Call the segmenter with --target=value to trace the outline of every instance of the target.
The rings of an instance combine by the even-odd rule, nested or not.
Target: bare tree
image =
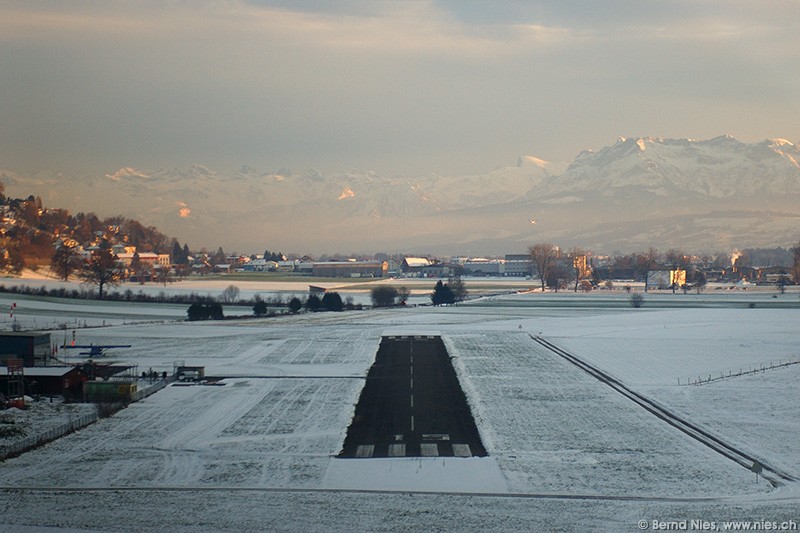
[[[657,268],[660,254],[655,248],[651,247],[646,252],[634,254],[635,273],[637,278],[646,278],[650,270]]]
[[[557,260],[559,255],[559,248],[550,243],[539,243],[529,247],[529,252],[531,263],[537,268],[537,275],[541,283],[542,292],[544,292],[546,283]]]
[[[70,275],[81,266],[81,261],[75,246],[70,246],[66,244],[62,244],[57,247],[55,252],[51,259],[51,265],[53,269],[63,281],[67,281]]]
[[[103,299],[103,290],[106,285],[117,286],[121,279],[122,273],[117,262],[117,258],[110,249],[101,249],[96,251],[92,252],[91,257],[80,272],[80,276],[88,285],[98,285],[99,299]]]
[[[571,257],[574,276],[574,292],[577,292],[581,280],[586,277],[589,270],[587,262],[587,252],[583,249],[579,247],[574,247],[568,253],[569,259]]]
[[[795,246],[790,249],[793,255],[792,275],[791,273],[792,278],[795,283],[800,283],[800,241]]]
[[[460,273],[455,273],[449,277],[448,281],[448,285],[452,291],[456,302],[462,301],[466,298],[467,294],[467,290],[461,277]]]
[[[681,250],[671,249],[665,253],[664,258],[665,262],[674,269],[686,269],[690,262],[689,257]]]
[[[155,268],[155,277],[158,282],[166,286],[168,282],[173,282],[172,278],[171,271],[170,267],[161,266],[160,268]]]
[[[240,289],[234,285],[229,285],[221,294],[221,299],[223,303],[235,303],[240,293]]]
[[[402,286],[397,289],[397,299],[400,305],[406,305],[406,303],[409,298],[411,293],[409,289],[404,286]]]
[[[568,279],[572,273],[572,269],[564,262],[562,257],[558,256],[554,261],[553,264],[549,270],[546,279],[546,285],[551,288],[556,292],[562,288],[566,289],[567,285]]]

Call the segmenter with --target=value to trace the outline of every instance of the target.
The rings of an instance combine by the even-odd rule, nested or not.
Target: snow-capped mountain
[[[232,249],[258,250],[267,246],[287,250],[351,251],[389,249],[424,241],[426,236],[435,236],[447,223],[431,226],[426,217],[515,200],[549,176],[548,164],[535,158],[521,158],[517,165],[474,176],[385,177],[364,170],[330,175],[311,170],[296,174],[290,170],[264,171],[243,167],[234,173],[220,173],[199,164],[188,168],[147,170],[125,167],[100,176],[66,177],[58,173],[23,177],[10,172],[0,172],[0,179],[5,183],[10,196],[40,195],[45,205],[63,207],[73,211],[95,212],[103,216],[120,215],[136,218],[193,245],[216,246],[221,244]]]
[[[800,146],[778,139],[749,144],[723,135],[709,140],[644,138],[624,139],[596,152],[584,151],[568,166],[554,165],[532,156],[520,157],[516,165],[470,176],[387,177],[363,170],[328,175],[313,170],[297,173],[284,169],[263,172],[246,166],[233,173],[221,173],[198,164],[184,169],[149,170],[124,167],[98,176],[68,177],[58,174],[24,176],[0,171],[8,196],[41,195],[45,205],[136,218],[194,246],[222,246],[243,251],[257,251],[266,247],[288,251],[425,251],[483,254],[524,251],[533,241],[550,240],[563,246],[578,245],[604,251],[629,250],[649,247],[717,250],[737,246],[784,246],[800,240]]]
[[[768,140],[755,144],[746,144],[726,135],[703,141],[682,139],[638,138],[620,138],[616,143],[597,152],[587,151],[580,153],[564,174],[550,180],[535,191],[536,196],[562,196],[566,194],[583,195],[587,193],[611,196],[619,194],[646,193],[662,197],[678,195],[702,198],[719,198],[753,196],[778,196],[787,194],[800,194],[800,147],[782,139]]]

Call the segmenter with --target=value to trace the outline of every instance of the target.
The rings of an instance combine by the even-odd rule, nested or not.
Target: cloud
[[[711,137],[730,130],[744,140],[771,136],[796,138],[800,73],[788,66],[800,63],[800,40],[791,21],[800,17],[797,2],[757,3],[733,0],[722,11],[716,3],[681,0],[662,2],[549,1],[461,2],[456,0],[382,1],[211,0],[158,2],[33,0],[0,6],[0,90],[15,105],[0,107],[0,159],[13,170],[24,170],[34,164],[58,168],[104,169],[131,166],[147,168],[205,163],[215,168],[251,166],[330,169],[365,167],[388,173],[470,172],[516,161],[519,154],[534,152],[552,160],[568,160],[583,148],[601,147],[619,136]]]

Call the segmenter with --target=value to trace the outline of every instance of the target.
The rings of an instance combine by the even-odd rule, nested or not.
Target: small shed
[[[94,403],[113,402],[130,402],[138,389],[136,381],[126,380],[106,380],[104,381],[85,381],[83,384],[83,396],[85,401]]]
[[[24,394],[56,395],[73,398],[80,398],[82,390],[82,384],[86,377],[79,367],[73,366],[51,366],[47,367],[27,367],[23,369]],[[6,389],[9,376],[5,373],[0,373],[0,392]]]

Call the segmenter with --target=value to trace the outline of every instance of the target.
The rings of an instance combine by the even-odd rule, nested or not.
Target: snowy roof
[[[425,258],[415,257],[407,257],[403,259],[408,267],[421,267],[428,266],[431,264],[429,259]]]
[[[23,374],[30,377],[61,377],[76,369],[74,366],[50,366],[48,367],[24,367]]]

